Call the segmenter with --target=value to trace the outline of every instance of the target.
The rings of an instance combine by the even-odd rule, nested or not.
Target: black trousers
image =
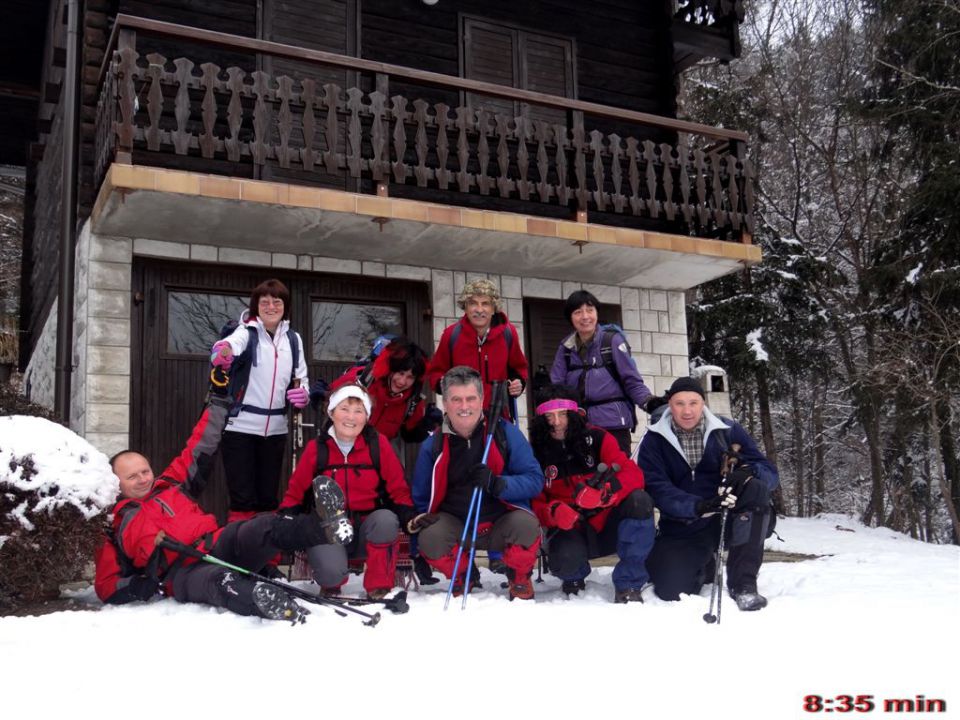
[[[256,435],[228,431],[223,434],[220,448],[230,500],[229,510],[243,512],[263,512],[275,510],[278,506],[278,489],[287,440],[286,434],[263,437]]]
[[[659,535],[647,560],[647,567],[659,598],[666,600],[678,600],[681,593],[698,594],[705,583],[713,582],[714,561],[719,539],[721,520],[717,513],[703,529],[688,536],[674,537]],[[762,512],[749,511],[728,513],[725,544],[728,549],[726,585],[731,592],[756,591],[758,574],[763,558],[764,542],[770,522],[770,510]]]
[[[257,611],[252,598],[252,591],[256,581],[220,566],[201,561],[176,570],[173,581],[173,595],[180,602],[202,603],[225,608],[242,615],[256,615]],[[271,533],[277,520],[273,514],[263,514],[246,521],[230,523],[223,530],[210,552],[220,559],[252,571],[258,572],[280,549],[273,544]]]

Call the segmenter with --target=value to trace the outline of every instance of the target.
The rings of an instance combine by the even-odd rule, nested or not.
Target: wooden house
[[[93,0],[19,4],[31,28],[45,28],[41,68],[34,67],[37,122],[25,132],[28,185],[22,297],[22,362],[31,398],[62,409],[74,428],[108,453],[130,445],[160,459],[172,456],[196,416],[205,388],[207,351],[223,321],[238,316],[251,287],[267,277],[279,277],[292,289],[293,321],[306,340],[311,377],[333,378],[382,331],[402,331],[429,349],[458,314],[454,299],[466,280],[486,275],[498,282],[533,368],[550,363],[558,341],[568,330],[560,308],[572,289],[588,288],[605,304],[603,316],[624,326],[641,372],[658,393],[688,368],[684,290],[761,259],[752,241],[753,177],[745,133],[676,120],[677,77],[685,68],[703,58],[733,59],[737,54],[741,0],[438,0]]]

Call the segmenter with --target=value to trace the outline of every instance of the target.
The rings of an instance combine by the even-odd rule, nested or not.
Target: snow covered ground
[[[771,599],[768,609],[741,614],[727,598],[720,626],[703,623],[710,589],[676,603],[661,603],[648,589],[644,605],[613,606],[609,567],[593,571],[585,596],[564,600],[554,577],[537,587],[536,603],[507,602],[498,577],[483,571],[485,590],[470,599],[466,610],[442,610],[445,584],[411,594],[408,615],[385,615],[376,629],[316,607],[307,624],[295,627],[165,600],[146,605],[104,608],[98,612],[64,612],[38,617],[0,619],[0,683],[4,718],[263,718],[494,717],[511,718],[799,718],[815,715],[803,710],[804,696],[872,695],[878,707],[866,715],[882,715],[885,698],[946,698],[948,717],[960,717],[955,665],[960,591],[960,548],[922,544],[888,530],[866,528],[841,515],[810,520],[782,519],[769,548],[825,556],[800,563],[767,563],[761,572],[760,589]],[[354,577],[346,590],[359,593],[360,582]]]

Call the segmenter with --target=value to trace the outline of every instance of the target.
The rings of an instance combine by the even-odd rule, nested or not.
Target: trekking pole
[[[471,522],[476,514],[476,526],[479,522],[482,491],[478,488],[474,488],[461,536],[457,554],[444,605],[444,611],[448,608],[454,585],[457,577],[465,543],[470,530]],[[498,418],[494,415],[494,411],[503,408],[498,401],[501,383],[493,383],[496,389],[493,393],[490,410],[490,418],[494,419],[490,426],[481,462],[486,463],[493,438]],[[475,550],[475,545],[471,550],[470,559],[465,580],[464,592],[465,596],[469,591],[469,582]],[[474,527],[472,535],[474,544],[476,535],[476,527]]]
[[[235,571],[250,578],[279,588],[294,596],[316,604],[330,607],[336,614],[345,617],[347,612],[359,615],[366,619],[363,624],[372,627],[377,625],[380,620],[380,613],[370,614],[334,600],[322,597],[296,587],[290,584],[267,577],[242,567],[235,565],[193,547],[165,537],[158,543],[160,547],[195,558],[201,561]]]
[[[702,617],[707,624],[720,623],[721,615],[722,591],[724,574],[723,561],[723,555],[725,540],[725,532],[728,516],[728,509],[724,507],[721,512],[721,521],[720,534],[715,562],[716,564],[713,588],[712,588],[708,613]],[[724,452],[721,470],[721,486],[725,485],[729,473],[737,463],[736,455],[740,449],[740,444],[734,443],[730,447],[734,454]],[[714,602],[716,597],[716,615],[713,614]]]
[[[375,604],[382,604],[384,608],[395,614],[404,614],[409,611],[409,606],[407,602],[407,593],[404,589],[391,598],[376,599],[365,597],[359,597],[338,595],[326,596],[326,599],[332,600],[343,603],[347,605],[359,606]]]
[[[291,471],[295,471],[298,457],[298,451],[302,450],[304,446],[303,433],[303,417],[302,410],[298,409],[293,409],[293,415],[294,437],[292,451]],[[300,387],[301,383],[300,378],[294,378],[291,383],[292,387],[296,389]]]
[[[493,397],[491,401],[490,418],[490,428],[481,463],[486,464],[502,409],[504,392],[506,391],[506,384],[497,382],[492,387]],[[473,568],[476,549],[476,540],[482,503],[482,489],[476,488],[478,499],[473,520],[469,560],[466,573],[464,586],[465,590],[462,602],[461,609],[465,609],[469,593],[470,581]]]

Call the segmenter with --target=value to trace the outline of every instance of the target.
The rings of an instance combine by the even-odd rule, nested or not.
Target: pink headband
[[[536,407],[536,413],[540,416],[549,412],[561,410],[578,411],[579,407],[576,401],[568,399],[558,398],[542,403]]]

